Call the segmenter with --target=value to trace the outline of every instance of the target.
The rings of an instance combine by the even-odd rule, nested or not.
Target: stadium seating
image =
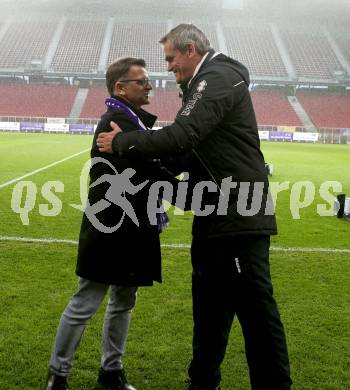
[[[6,85],[0,84],[0,116],[43,117],[61,117],[65,118],[69,116],[77,91],[77,87],[68,86],[26,85]]]
[[[173,122],[176,115],[181,106],[181,100],[179,97],[179,90],[175,88],[171,89],[158,88],[154,90],[154,95],[150,99],[150,105],[146,106],[146,109],[156,115],[157,115],[159,121],[168,121]]]
[[[94,87],[90,88],[81,112],[80,117],[83,118],[99,118],[106,111],[106,107],[104,103],[106,98],[109,96],[106,87],[98,86],[100,87]]]
[[[0,116],[35,117],[57,117],[68,118],[71,111],[78,87],[63,85],[56,86],[50,85],[26,85],[18,84],[12,85],[0,84]],[[319,128],[350,128],[350,95],[326,92],[302,91],[297,93],[298,99],[314,123]],[[274,91],[258,90],[251,93],[258,124],[266,126],[290,126],[303,127],[302,123],[294,111],[283,91]],[[153,88],[150,105],[143,107],[158,116],[159,121],[173,121],[181,105],[178,88]],[[99,119],[101,115],[106,109],[104,102],[109,93],[103,85],[90,88],[80,116],[82,118]]]
[[[260,125],[275,126],[302,126],[302,124],[289,102],[285,94],[281,91],[256,91],[251,93],[258,124]]]
[[[208,24],[200,23],[200,22],[196,24],[206,35],[208,38],[210,42],[212,47],[216,50],[219,51],[220,48],[215,29],[215,26],[216,25],[207,23]]]
[[[336,38],[335,39],[349,64],[350,64],[350,35],[348,31],[344,27],[344,30],[340,29],[334,30],[332,32],[332,36]]]
[[[166,66],[161,48],[158,42],[170,25],[186,22],[194,23],[204,31],[215,49],[220,49],[215,23],[220,22],[229,55],[245,64],[254,78],[261,76],[268,77],[288,77],[287,73],[268,21],[243,19],[215,16],[215,12],[203,21],[196,13],[190,13],[184,10],[184,19],[179,19],[170,15],[168,20],[163,16],[156,22],[148,16],[123,17],[116,15],[107,59],[108,64],[118,57],[127,56],[136,56],[145,58],[150,72],[166,72]],[[101,14],[99,19],[95,21],[92,17],[83,19],[68,17],[49,68],[52,72],[62,72],[68,75],[75,72],[96,73],[101,58],[101,51],[109,16]],[[320,25],[278,25],[277,28],[293,63],[298,77],[320,79],[334,79],[334,72],[343,70]],[[32,61],[37,60],[44,62],[60,17],[53,20],[44,20],[30,19],[26,21],[12,20],[0,42],[0,69],[21,69],[30,67]],[[341,49],[346,59],[350,62],[350,40],[346,27],[331,27],[330,32]]]
[[[301,92],[297,93],[297,96],[302,105],[314,123],[319,128],[350,128],[350,94],[343,95],[335,93],[325,92],[324,93],[311,91],[308,92]]]
[[[159,40],[166,32],[167,28],[166,23],[162,23],[130,22],[123,22],[116,21],[114,28],[108,59],[108,65],[117,58],[127,56],[140,57],[146,60],[148,72],[166,72],[166,65],[159,41]]]
[[[286,69],[280,56],[271,31],[268,24],[256,23],[250,25],[246,24],[233,23],[223,27],[228,53],[232,57],[240,61],[247,66],[251,74],[255,76],[262,76],[287,77]]]
[[[98,66],[103,39],[104,37],[107,19],[100,21],[80,21],[68,20],[63,31],[61,38],[51,65],[51,70],[59,72],[85,72],[87,73],[96,72]]]
[[[0,42],[0,68],[29,68],[31,64],[31,61],[38,60],[44,63],[46,53],[57,24],[49,21],[33,21],[35,20],[21,21],[17,20],[11,22],[3,38]]]
[[[286,27],[281,28],[281,33],[295,68],[297,76],[306,78],[327,79],[334,79],[334,71],[342,70],[342,67],[331,48],[325,36],[320,28],[312,27],[306,28],[294,26],[290,28]]]

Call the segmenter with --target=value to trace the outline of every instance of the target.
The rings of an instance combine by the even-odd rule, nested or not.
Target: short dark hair
[[[114,86],[117,81],[126,77],[130,69],[133,65],[137,65],[146,68],[146,61],[140,58],[128,57],[124,57],[116,60],[111,64],[109,66],[106,73],[106,83],[109,94],[112,95],[114,92]]]
[[[206,36],[199,28],[192,24],[180,24],[168,32],[165,36],[160,39],[159,43],[163,44],[168,41],[177,49],[181,52],[185,52],[187,48],[187,44],[192,43],[196,48],[199,54],[203,56],[206,52],[210,50],[211,48],[210,42]]]

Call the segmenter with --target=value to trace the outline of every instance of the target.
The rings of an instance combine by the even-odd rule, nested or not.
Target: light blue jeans
[[[62,314],[52,352],[50,364],[50,371],[58,375],[67,377],[70,373],[72,368],[73,357],[88,322],[98,309],[110,287],[110,296],[106,310],[103,327],[102,351],[101,366],[106,371],[122,369],[122,357],[125,351],[126,341],[131,317],[131,313],[136,301],[136,297],[137,287],[107,285],[80,278],[78,290]]]

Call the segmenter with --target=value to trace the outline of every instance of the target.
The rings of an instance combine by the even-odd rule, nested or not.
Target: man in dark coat
[[[191,252],[193,271],[192,285],[194,332],[193,337],[193,357],[189,368],[190,384],[187,390],[219,390],[221,377],[220,366],[223,360],[234,315],[238,317],[243,331],[252,390],[288,390],[291,385],[289,362],[284,330],[273,294],[269,265],[270,235],[276,234],[275,216],[268,195],[268,185],[263,156],[261,152],[255,115],[249,91],[249,73],[241,63],[211,49],[209,41],[199,29],[192,25],[181,24],[161,39],[169,72],[173,72],[183,92],[183,104],[173,124],[157,131],[125,133],[117,126],[113,125],[113,132],[100,134],[97,140],[99,150],[132,159],[147,158],[173,158],[173,165],[182,160],[181,170],[189,172],[191,185],[211,181],[202,197],[202,207],[194,218],[192,231],[193,237]],[[214,212],[200,212],[207,209],[209,205]],[[114,251],[118,254],[118,244]]]
[[[76,272],[79,277],[79,288],[62,315],[52,353],[46,390],[68,390],[67,378],[71,371],[73,356],[88,321],[97,310],[110,287],[110,296],[104,322],[101,367],[98,378],[99,383],[109,389],[116,390],[136,390],[127,382],[123,368],[122,361],[132,309],[135,303],[137,286],[151,286],[155,280],[161,283],[161,259],[159,233],[166,224],[166,216],[161,213],[157,224],[151,224],[147,212],[147,203],[150,184],[158,180],[164,180],[176,183],[175,179],[155,160],[141,161],[130,161],[124,158],[99,152],[96,143],[97,135],[108,127],[112,120],[119,124],[127,132],[138,130],[144,131],[153,126],[156,117],[140,108],[149,102],[149,93],[152,88],[146,72],[144,59],[124,58],[112,63],[107,71],[106,77],[107,87],[111,97],[106,99],[107,111],[102,117],[97,127],[91,151],[92,163],[90,171],[90,186],[87,205],[83,218],[80,234]],[[112,255],[115,244],[120,250],[118,254]]]

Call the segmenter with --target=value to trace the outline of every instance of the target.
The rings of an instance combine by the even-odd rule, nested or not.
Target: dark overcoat
[[[133,168],[136,172],[130,180],[134,186],[149,180],[148,184],[135,194],[124,193],[125,198],[132,206],[138,219],[138,227],[119,205],[110,202],[109,206],[96,214],[96,218],[104,227],[113,227],[122,222],[119,228],[111,233],[103,232],[92,223],[85,212],[83,216],[80,233],[76,271],[77,275],[87,279],[106,284],[135,286],[152,285],[154,281],[161,282],[161,254],[158,227],[150,222],[147,212],[147,203],[151,184],[158,180],[177,181],[156,161],[151,160],[143,161],[133,161],[98,151],[96,140],[98,134],[105,131],[111,131],[110,121],[114,121],[126,132],[136,131],[140,128],[121,110],[108,108],[107,112],[103,114],[95,132],[91,153],[92,158],[101,157],[109,161],[120,175],[126,168]],[[104,199],[111,186],[111,181],[101,181],[101,177],[109,179],[115,178],[115,171],[106,163],[100,162],[91,166],[90,173],[90,186],[88,196],[89,204],[93,206],[98,202]],[[137,114],[146,127],[152,127],[156,119],[153,115],[141,109],[128,105]],[[99,179],[101,184],[92,186]]]

